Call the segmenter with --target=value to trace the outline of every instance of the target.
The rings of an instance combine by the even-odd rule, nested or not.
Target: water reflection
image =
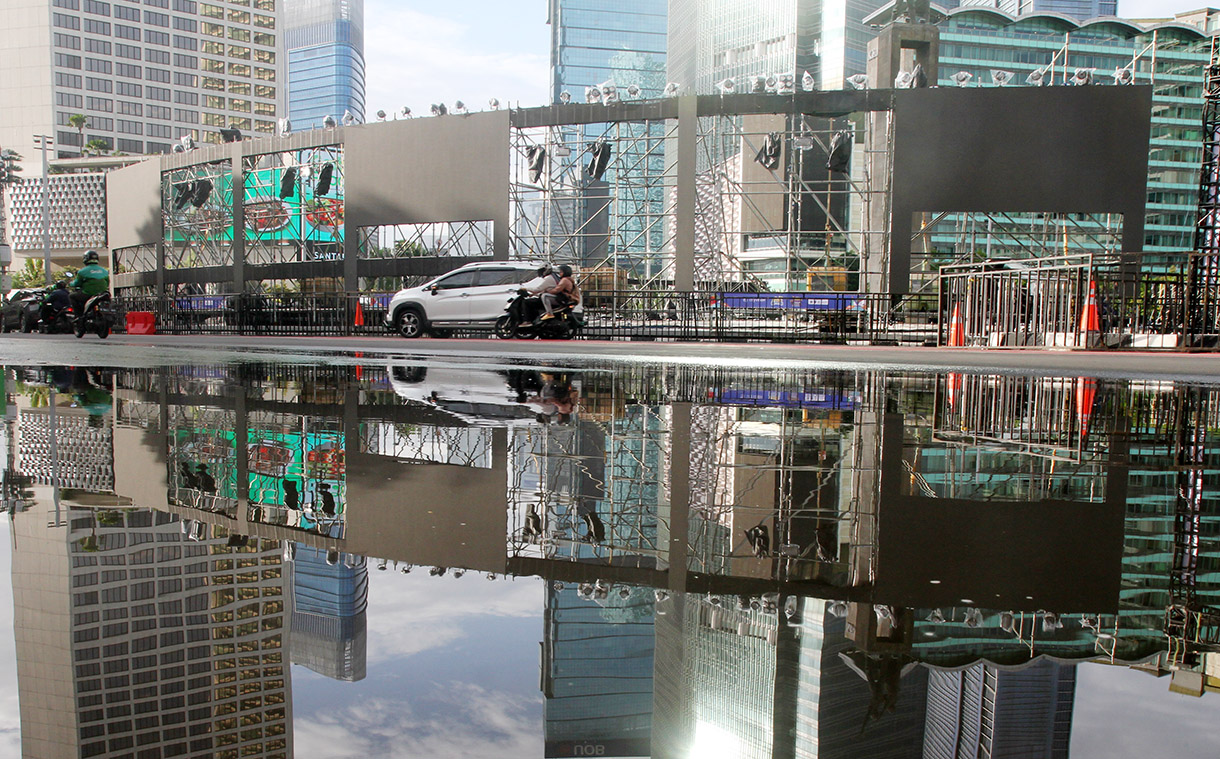
[[[157,749],[162,755],[285,756],[293,754],[290,661],[336,681],[366,678],[368,567],[435,576],[541,577],[543,734],[546,756],[920,756],[997,755],[1067,756],[1079,661],[1097,659],[1167,675],[1174,691],[1198,695],[1217,686],[1217,466],[1220,402],[1210,387],[1017,376],[818,371],[738,372],[691,366],[578,369],[403,361],[355,368],[244,364],[137,371],[11,369],[4,492],[16,530],[13,573],[24,752],[43,757],[68,744],[85,756]]]

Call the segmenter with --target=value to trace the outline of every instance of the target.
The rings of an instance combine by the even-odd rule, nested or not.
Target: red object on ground
[[[156,334],[155,323],[155,315],[153,312],[141,311],[135,311],[126,313],[126,329],[128,334]]]
[[[365,321],[361,302],[357,302],[354,318],[354,326],[360,327],[364,326]]]
[[[954,306],[950,323],[948,345],[951,347],[964,347],[965,343],[965,337],[964,324],[961,316],[960,303]]]
[[[1079,332],[1083,335],[1090,333],[1100,332],[1100,324],[1097,300],[1096,288],[1096,284],[1094,280],[1090,280],[1088,294],[1080,315],[1079,322]]]

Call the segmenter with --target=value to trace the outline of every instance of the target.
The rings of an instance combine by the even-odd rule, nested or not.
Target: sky
[[[428,115],[431,103],[462,101],[472,110],[486,110],[490,98],[526,107],[547,104],[549,95],[549,32],[546,0],[450,0],[446,2],[415,0],[365,0],[366,118],[372,122],[378,109],[393,115],[407,105],[415,115]],[[1119,0],[1119,15],[1137,18],[1162,17],[1208,5],[1207,0]],[[612,8],[614,0],[603,0]]]

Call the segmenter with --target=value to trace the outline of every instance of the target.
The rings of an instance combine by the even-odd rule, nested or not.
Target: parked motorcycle
[[[573,304],[554,308],[554,318],[543,320],[544,309],[539,299],[531,296],[527,290],[521,289],[508,303],[505,314],[496,321],[494,328],[496,336],[504,339],[515,338],[569,339],[575,336],[584,325],[581,314],[575,311]]]
[[[111,307],[111,297],[108,291],[93,296],[88,299],[81,314],[76,318],[73,327],[73,332],[77,338],[82,338],[87,331],[95,331],[99,338],[105,339],[109,334],[115,321],[115,317]]]

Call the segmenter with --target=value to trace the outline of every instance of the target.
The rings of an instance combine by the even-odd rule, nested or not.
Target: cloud
[[[457,580],[451,576],[431,577],[420,567],[407,577],[392,571],[381,572],[374,568],[370,567],[370,586],[368,622],[368,663],[374,664],[440,648],[466,637],[471,626],[466,620],[476,617],[528,618],[541,616],[545,603],[542,582],[531,578],[487,580],[473,572]]]
[[[499,693],[468,683],[435,684],[426,696],[409,699],[372,698],[313,715],[307,720],[296,720],[294,726],[295,754],[302,759],[340,759],[344,757],[411,757],[415,759],[461,757],[538,757],[544,752],[539,718],[541,697],[523,699],[517,694]]]
[[[513,50],[517,36],[510,31],[479,40],[470,24],[456,19],[372,0],[366,11],[365,51],[366,65],[366,118],[371,121],[379,108],[392,113],[407,104],[416,115],[428,115],[430,103],[444,102],[451,107],[455,100],[462,100],[473,110],[486,109],[488,99],[495,96],[502,102],[521,101],[523,105],[540,105],[547,101],[549,74],[549,53],[544,43],[532,50]],[[472,19],[472,23],[490,23],[489,18]],[[545,23],[537,25],[545,32]]]

